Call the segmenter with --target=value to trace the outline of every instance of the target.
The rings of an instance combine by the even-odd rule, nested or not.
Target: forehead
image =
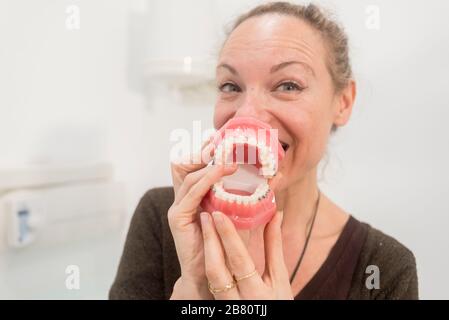
[[[241,24],[232,32],[224,45],[220,54],[220,61],[238,64],[245,60],[255,62],[259,60],[264,61],[269,60],[270,64],[284,61],[288,59],[299,59],[315,67],[324,62],[326,52],[324,46],[322,39],[319,33],[305,22],[295,17],[275,14],[268,14],[248,19]]]

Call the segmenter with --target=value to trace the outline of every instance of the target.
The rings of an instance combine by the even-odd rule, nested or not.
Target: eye
[[[229,83],[225,83],[219,86],[219,90],[222,92],[228,93],[233,92],[240,92],[240,88],[236,85],[232,83],[228,82]]]
[[[281,91],[300,91],[304,90],[304,88],[296,83],[297,82],[290,81],[286,81],[288,82],[284,82],[277,86],[275,91],[278,91],[279,88],[281,88]]]

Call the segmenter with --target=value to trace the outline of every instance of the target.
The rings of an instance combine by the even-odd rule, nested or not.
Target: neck
[[[282,229],[284,234],[290,234],[290,232],[297,234],[299,229],[300,231],[305,232],[310,222],[313,215],[318,195],[318,190],[316,174],[316,169],[314,169],[305,177],[295,183],[285,190],[276,193],[276,202],[278,209],[283,211],[283,220]]]

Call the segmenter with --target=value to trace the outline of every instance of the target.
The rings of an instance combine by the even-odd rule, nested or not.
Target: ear
[[[343,126],[349,121],[352,111],[353,106],[356,96],[356,84],[354,80],[350,80],[348,84],[336,97],[334,113],[334,119],[333,124],[337,127]]]

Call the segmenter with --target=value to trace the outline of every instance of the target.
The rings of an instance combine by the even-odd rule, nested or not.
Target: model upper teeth
[[[257,143],[256,138],[252,137],[248,137],[244,135],[239,135],[237,136],[231,136],[224,139],[221,144],[220,143],[216,149],[214,158],[216,164],[228,163],[232,163],[234,159],[228,159],[232,156],[234,145],[242,145],[246,144],[250,146],[258,149],[259,161],[261,165],[260,172],[265,178],[272,178],[276,173],[276,163],[275,156],[269,147],[261,143]],[[250,155],[247,156],[251,159]]]

